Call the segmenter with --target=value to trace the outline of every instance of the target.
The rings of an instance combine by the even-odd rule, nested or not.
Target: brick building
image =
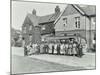
[[[32,14],[27,14],[26,18],[25,18],[22,28],[23,36],[25,39],[25,41],[28,45],[29,43],[29,41],[33,43],[35,43],[48,40],[66,40],[70,38],[75,38],[79,41],[82,40],[86,42],[84,43],[87,43],[88,48],[94,47],[93,46],[93,44],[96,39],[95,40],[96,36],[96,21],[95,23],[96,19],[96,7],[91,5],[87,5],[81,6],[80,5],[68,4],[64,10],[65,11],[60,11],[59,5],[58,7],[57,5],[54,9],[55,13],[50,14],[48,15],[42,16],[38,16],[37,17],[36,12],[37,11],[33,10]]]
[[[27,45],[31,43],[41,43],[41,41],[45,41],[46,37],[46,36],[50,35],[54,35],[55,32],[54,27],[54,21],[57,19],[61,12],[60,13],[60,9],[59,6],[55,6],[57,7],[53,10],[56,12],[48,15],[42,16],[38,16],[37,17],[36,12],[35,8],[32,12],[32,15],[31,13],[27,14],[27,15],[22,26],[22,34],[24,41],[23,40],[24,44],[26,44]]]
[[[88,49],[89,48],[93,47],[93,43],[95,43],[92,41],[95,41],[96,35],[96,26],[95,28],[96,24],[96,7],[92,5],[86,5],[82,6],[78,5],[68,4],[66,8],[65,9],[57,19],[54,24],[55,24],[55,28],[56,36],[60,36],[58,35],[68,37],[70,38],[71,37],[73,38],[74,37],[81,39],[79,40],[84,40],[87,44]],[[71,34],[72,36],[70,36]]]
[[[40,31],[41,33],[40,28],[40,27],[38,23],[39,23],[39,19],[37,15],[36,16],[36,11],[34,8],[31,15],[30,13],[28,14],[27,15],[22,26],[22,34],[24,41],[23,40],[24,44],[26,44],[27,45],[31,43],[40,43],[41,39]]]

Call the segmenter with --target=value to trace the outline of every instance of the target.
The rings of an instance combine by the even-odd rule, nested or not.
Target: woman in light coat
[[[74,41],[73,46],[72,52],[73,56],[76,56],[77,54],[77,45]]]

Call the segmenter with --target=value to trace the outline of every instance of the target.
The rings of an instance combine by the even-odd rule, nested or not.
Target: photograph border
[[[72,72],[72,71],[86,71],[86,70],[96,70],[96,61],[97,59],[96,59],[96,55],[97,53],[96,53],[97,51],[95,52],[95,68],[94,69],[66,70],[64,71],[64,70],[63,71],[49,71],[49,72],[31,72],[31,73],[16,73],[16,74],[12,74],[12,48],[11,48],[11,39],[13,38],[11,37],[11,26],[12,26],[12,3],[13,1],[16,1],[16,2],[33,2],[33,3],[47,3],[47,4],[64,4],[65,5],[65,4],[72,4],[72,3],[42,2],[42,1],[28,1],[28,0],[27,1],[24,1],[24,0],[10,0],[10,73],[11,75],[16,75],[16,74],[20,75],[19,74],[40,74],[40,73],[53,73],[54,72],[56,73],[56,72]],[[91,4],[80,4],[80,5],[91,5]],[[77,3],[74,3],[74,4],[77,4]],[[95,26],[95,29],[96,29],[96,26]],[[96,7],[96,5],[94,5]],[[96,9],[95,10],[96,11]],[[96,32],[97,33],[97,31]],[[96,37],[96,38],[98,38]],[[96,35],[97,36],[97,35]],[[97,46],[97,45],[96,46]]]

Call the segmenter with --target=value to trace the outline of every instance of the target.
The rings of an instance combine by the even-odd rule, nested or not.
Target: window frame
[[[80,17],[75,17],[75,26],[76,28],[80,28]]]
[[[93,25],[97,24],[96,23],[96,17],[92,17],[91,20]]]
[[[23,32],[26,33],[27,31],[27,27],[25,25],[23,28]]]
[[[32,30],[33,28],[33,26],[31,25],[29,25],[29,30]]]
[[[42,27],[42,30],[46,30],[46,26],[44,24]]]
[[[32,34],[29,34],[29,41],[32,41]]]
[[[68,18],[66,17],[63,18],[64,23],[64,27],[66,27],[68,23]]]

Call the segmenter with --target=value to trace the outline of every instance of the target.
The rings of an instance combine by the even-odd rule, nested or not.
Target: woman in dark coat
[[[73,47],[72,48],[72,43],[69,43],[68,48],[68,55],[72,55],[72,51]]]
[[[54,54],[54,43],[52,46],[52,54]]]
[[[58,44],[57,47],[57,55],[60,55],[60,44]]]
[[[24,46],[24,56],[27,56],[28,55],[27,48],[28,47]]]
[[[82,50],[83,48],[81,43],[79,44],[78,44],[77,48],[78,46],[78,57],[82,57],[83,53]]]

